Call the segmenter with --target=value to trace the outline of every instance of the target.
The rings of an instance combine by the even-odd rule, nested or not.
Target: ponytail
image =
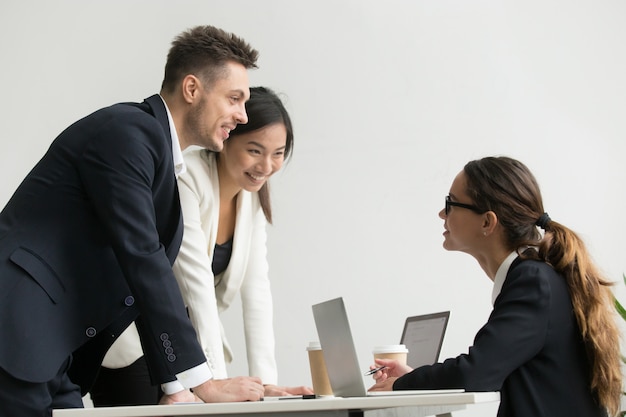
[[[620,333],[615,318],[612,293],[609,288],[613,284],[602,277],[594,265],[582,240],[570,229],[549,219],[545,226],[546,234],[539,244],[538,253],[540,259],[551,265],[566,281],[570,291],[573,307],[590,363],[591,385],[590,390],[596,394],[599,401],[609,412],[609,416],[617,415],[621,406],[622,384],[620,340]]]

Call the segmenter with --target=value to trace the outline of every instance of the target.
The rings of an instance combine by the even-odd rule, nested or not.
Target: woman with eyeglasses
[[[468,353],[431,365],[412,369],[391,360],[377,360],[371,368],[387,366],[373,375],[376,382],[370,391],[460,388],[469,391],[500,391],[501,397],[498,416],[550,417],[563,416],[615,416],[620,408],[622,385],[619,333],[608,280],[604,278],[593,264],[583,242],[573,231],[553,220],[545,213],[539,188],[533,175],[523,163],[507,157],[488,157],[468,163],[454,180],[439,216],[444,220],[444,249],[461,251],[473,256],[494,284],[492,297],[493,309],[488,321],[478,332]]]

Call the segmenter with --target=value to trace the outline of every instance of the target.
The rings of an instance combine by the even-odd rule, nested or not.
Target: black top
[[[212,270],[214,277],[215,277],[225,271],[229,263],[232,253],[233,237],[226,242],[222,244],[216,244],[215,246],[213,258],[212,263]],[[219,283],[216,279],[215,286]]]

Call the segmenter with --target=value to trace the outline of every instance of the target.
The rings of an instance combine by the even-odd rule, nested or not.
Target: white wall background
[[[310,305],[342,295],[346,301],[362,366],[368,368],[373,345],[398,341],[405,316],[451,309],[451,320],[442,353],[443,358],[465,352],[490,312],[491,283],[470,256],[442,250],[442,222],[437,216],[454,176],[468,160],[502,153],[523,160],[538,176],[549,215],[582,234],[605,274],[621,283],[615,290],[626,301],[621,278],[626,269],[625,216],[626,52],[626,4],[621,0],[315,0],[227,0],[57,1],[2,0],[0,7],[0,177],[0,203],[4,205],[15,188],[61,130],[75,120],[103,106],[122,101],[139,101],[159,90],[167,51],[174,36],[193,25],[211,24],[241,35],[260,51],[260,69],[251,72],[252,85],[267,85],[282,94],[295,122],[296,141],[293,161],[272,180],[275,224],[269,231],[269,252],[273,285],[280,384],[310,384],[305,344],[317,338]],[[247,373],[238,305],[224,316],[238,358],[231,368],[232,375]],[[469,416],[495,415],[496,405],[477,406],[455,414]]]

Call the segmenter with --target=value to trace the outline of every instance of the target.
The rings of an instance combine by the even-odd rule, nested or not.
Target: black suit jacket
[[[604,416],[605,412],[598,405],[590,390],[589,363],[574,314],[567,284],[550,266],[545,263],[517,258],[511,266],[488,321],[477,334],[473,345],[467,354],[430,366],[420,367],[398,379],[394,384],[394,389],[449,388],[463,388],[469,391],[501,391],[501,401],[498,416],[517,417]]]
[[[123,103],[99,110],[73,124],[57,137],[45,155],[22,182],[0,215],[0,337],[0,367],[19,379],[36,382],[52,379],[69,355],[75,356],[70,375],[86,390],[107,349],[123,329],[136,318],[146,356],[155,382],[170,381],[173,375],[205,361],[194,331],[186,315],[184,304],[171,269],[182,239],[182,219],[172,157],[172,146],[166,110],[160,97],[155,95],[140,103]]]

